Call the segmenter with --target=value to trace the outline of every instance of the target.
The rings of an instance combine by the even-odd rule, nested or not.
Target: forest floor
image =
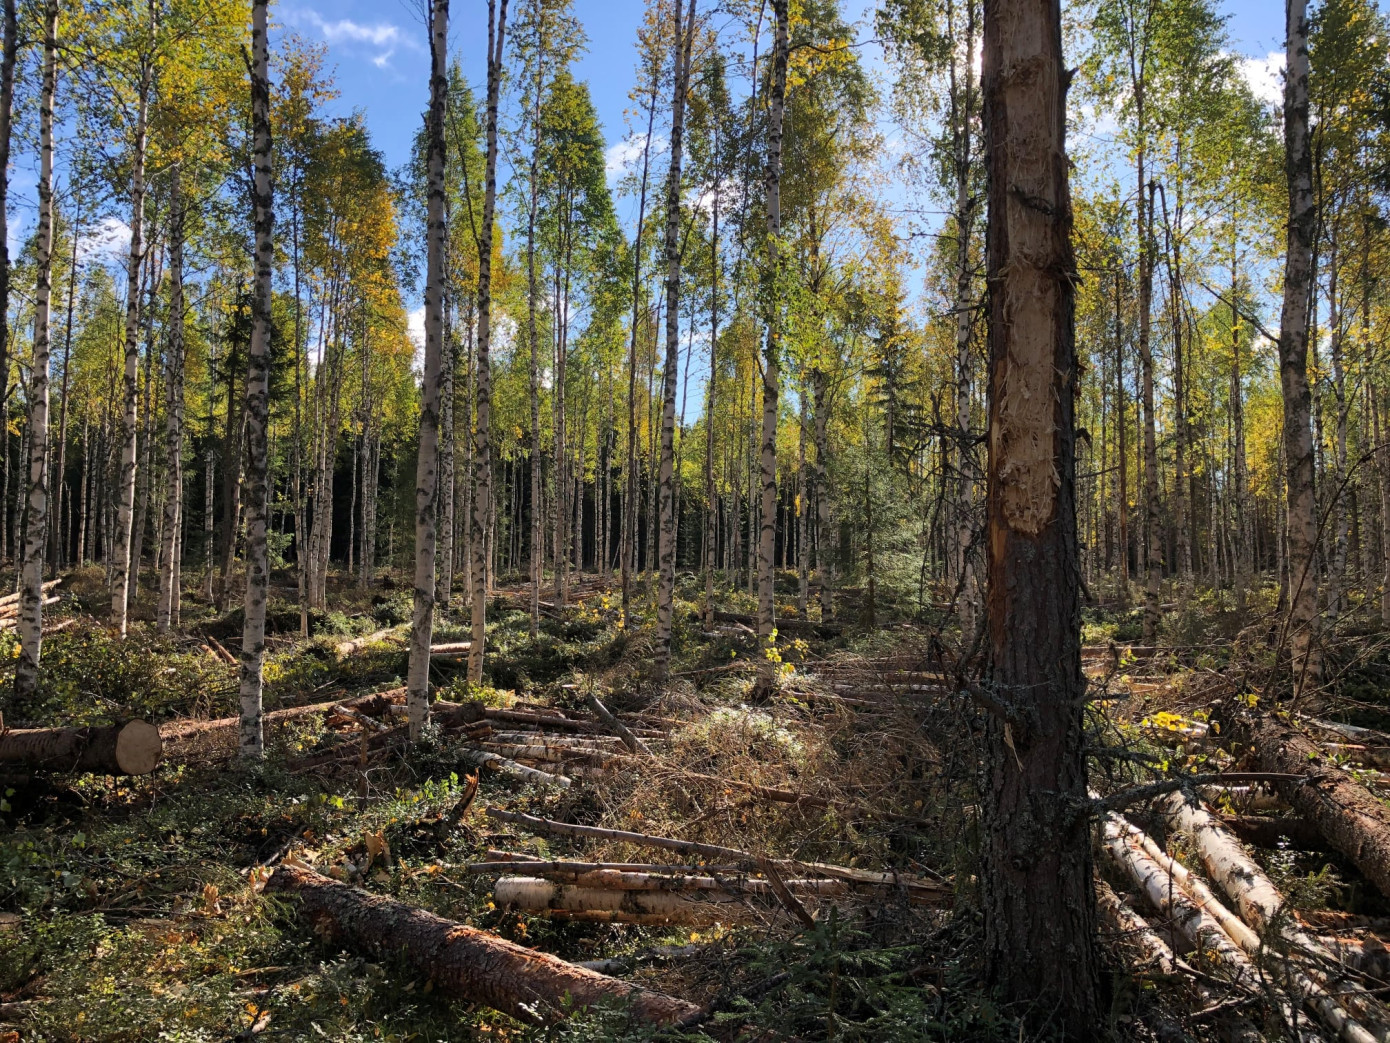
[[[469,686],[458,654],[436,655],[432,677],[439,699],[510,712],[465,728],[438,726],[411,748],[388,696],[371,719],[330,707],[375,692],[397,693],[405,673],[409,592],[334,584],[328,614],[315,613],[305,641],[288,588],[271,604],[265,709],[327,705],[318,711],[268,720],[266,764],[253,772],[235,764],[235,729],[191,726],[235,713],[241,610],[219,613],[191,592],[177,635],[156,636],[145,590],[124,643],[105,628],[105,576],[93,569],[67,576],[48,619],[75,621],[45,640],[41,693],[5,713],[9,726],[84,724],[141,717],[161,725],[167,739],[161,766],[140,778],[43,774],[5,779],[0,807],[0,1041],[642,1039],[655,1033],[620,1006],[592,1009],[544,1030],[450,997],[395,952],[368,952],[320,936],[287,896],[260,889],[283,861],[703,1006],[702,1020],[663,1039],[1025,1040],[1020,1012],[997,1006],[980,977],[975,790],[984,737],[980,715],[944,681],[943,635],[929,623],[895,621],[882,605],[871,627],[852,606],[837,625],[785,624],[779,688],[770,700],[753,700],[754,635],[734,617],[703,627],[692,579],[679,604],[672,683],[658,688],[645,677],[653,623],[645,594],[631,629],[621,627],[618,594],[591,576],[576,579],[569,607],[545,609],[538,635],[529,635],[525,587],[504,584],[490,607],[485,686]],[[1233,763],[1204,734],[1213,703],[1249,695],[1272,650],[1258,613],[1196,603],[1167,613],[1165,646],[1133,650],[1139,613],[1087,610],[1085,666],[1096,688],[1087,726],[1098,749],[1094,783],[1104,794],[1177,771],[1211,774]],[[1230,1039],[1232,1021],[1270,1040],[1290,1028],[1270,990],[1195,952],[1195,977],[1161,974],[1128,934],[1101,919],[1107,1009],[1098,1031],[1116,1039]],[[1374,993],[1390,979],[1390,904],[1352,865],[1282,815],[1272,794],[1237,785],[1203,793],[1232,824],[1274,807],[1267,847],[1250,849],[1305,925],[1357,948],[1356,983]],[[560,910],[517,861],[639,864],[720,879],[718,886],[605,905],[602,893]],[[1390,724],[1380,692],[1390,666],[1383,640],[1348,629],[1336,655],[1338,700],[1317,712],[1377,728]],[[791,896],[777,872],[607,836],[569,836],[546,825],[556,821],[718,846],[796,867]],[[1201,864],[1142,807],[1129,815],[1196,870]],[[436,645],[468,639],[458,600],[436,625]],[[635,754],[590,709],[598,697],[641,741]],[[752,611],[748,596],[725,590],[720,609],[734,616]],[[1098,852],[1098,871],[1123,894],[1128,880]],[[0,662],[13,658],[13,635],[0,635]],[[1381,773],[1357,768],[1358,779],[1376,790]],[[793,577],[778,611],[791,616]]]

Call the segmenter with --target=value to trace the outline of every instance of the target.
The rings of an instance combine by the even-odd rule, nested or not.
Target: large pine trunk
[[[991,689],[996,704],[988,722],[988,766],[982,794],[982,881],[987,969],[1007,999],[1030,1004],[1071,1039],[1093,1039],[1098,1014],[1091,845],[1087,818],[1075,810],[1087,800],[1080,637],[1079,567],[1074,494],[1074,398],[1077,373],[1074,338],[1075,267],[1065,134],[1066,82],[1058,0],[987,0],[982,70],[987,154],[990,158],[987,254],[990,295],[989,335],[988,614]]]
[[[496,201],[496,178],[498,114],[508,0],[489,0],[487,116],[484,199],[478,238],[479,244],[476,399],[476,430],[474,446],[475,483],[471,525],[472,572],[471,639],[468,667],[469,680],[479,684],[482,679],[488,582],[489,531],[492,501],[490,428],[491,412],[490,348],[491,344],[491,273],[492,235]]]
[[[359,949],[383,955],[401,955],[442,993],[463,1000],[480,1003],[534,1024],[561,1020],[569,1010],[605,1003],[627,1005],[636,1021],[663,1026],[695,1017],[699,1008],[683,1000],[647,990],[571,964],[550,955],[529,950],[481,930],[449,921],[423,910],[357,889],[301,867],[284,864],[267,880],[266,890],[296,894],[302,914],[307,915],[319,933]]]
[[[14,79],[18,38],[16,0],[4,0],[3,13],[4,25],[3,50],[0,54],[0,561],[8,556],[10,544],[7,538],[8,530],[5,507],[9,483],[9,375],[10,371],[8,310],[10,291],[10,257],[8,245],[9,226],[7,216]]]
[[[1295,690],[1301,692],[1306,684],[1316,682],[1320,671],[1314,645],[1318,595],[1314,556],[1317,539],[1317,510],[1314,487],[1314,455],[1311,422],[1311,396],[1307,368],[1309,310],[1313,278],[1313,243],[1316,225],[1309,126],[1307,0],[1286,0],[1286,68],[1284,90],[1285,161],[1289,211],[1279,349],[1284,418],[1283,456],[1286,469],[1287,567],[1290,587],[1286,638],[1291,649]]]
[[[248,356],[245,408],[248,447],[246,481],[247,541],[243,638],[240,659],[240,755],[245,759],[257,760],[263,757],[262,694],[268,578],[267,510],[269,377],[273,264],[274,260],[269,69],[267,29],[267,0],[254,0],[251,84],[253,147],[253,186],[255,253],[255,278],[252,307],[252,330]]]
[[[159,730],[145,721],[136,720],[123,725],[0,730],[0,766],[15,766],[33,770],[139,775],[153,771],[163,751]],[[56,32],[56,20],[50,18],[46,24]],[[50,0],[50,13],[56,6],[55,0]]]
[[[29,392],[29,456],[19,614],[20,659],[16,665],[15,693],[32,694],[37,687],[42,641],[43,563],[47,529],[48,495],[47,472],[51,282],[53,235],[53,128],[57,70],[57,0],[48,0],[45,11],[43,78],[40,105],[40,174],[38,187],[39,207],[35,267],[34,340]]]
[[[759,458],[761,516],[757,544],[757,611],[758,663],[757,690],[765,696],[773,687],[775,671],[774,649],[775,641],[774,564],[777,482],[776,439],[780,391],[781,305],[776,292],[780,267],[782,143],[789,47],[788,0],[774,0],[775,32],[768,123],[768,155],[765,181],[766,229],[766,265],[764,290],[767,327],[762,370],[762,411]]]
[[[676,0],[673,13],[673,91],[665,224],[666,300],[665,357],[662,380],[662,408],[660,433],[658,567],[658,632],[653,661],[658,677],[664,680],[669,670],[672,629],[676,550],[675,405],[679,358],[679,318],[681,267],[680,249],[682,156],[687,82],[696,8],[691,0],[688,26],[682,26],[682,0]]]
[[[427,275],[424,307],[425,345],[415,497],[415,564],[413,609],[408,680],[408,715],[412,742],[419,739],[429,718],[429,673],[435,597],[439,486],[438,451],[444,328],[445,247],[445,117],[448,91],[447,42],[449,0],[433,0],[430,17],[431,53],[430,105],[427,138]]]
[[[144,254],[143,234],[146,187],[145,174],[148,106],[153,77],[152,59],[145,55],[141,60],[133,140],[131,146],[131,239],[126,268],[127,282],[124,351],[122,437],[117,491],[118,495],[111,568],[112,621],[124,639],[127,629],[130,594],[131,547],[136,488],[137,452],[137,412],[140,306],[140,272]]]

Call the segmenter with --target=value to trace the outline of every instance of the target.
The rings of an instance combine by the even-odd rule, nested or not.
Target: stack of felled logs
[[[1348,974],[1348,965],[1331,946],[1315,936],[1286,911],[1282,894],[1224,825],[1201,801],[1172,793],[1160,803],[1169,830],[1187,837],[1209,878],[1232,903],[1228,907],[1203,880],[1122,815],[1107,812],[1101,819],[1104,847],[1111,860],[1181,941],[1221,967],[1228,982],[1251,995],[1267,996],[1272,982],[1282,983],[1275,996],[1284,1023],[1295,1024],[1300,1007],[1346,1043],[1377,1043],[1390,1029],[1390,1009]],[[1160,962],[1178,962],[1169,945],[1121,900],[1100,906],[1116,929],[1124,932]]]
[[[17,629],[20,606],[20,593],[13,593],[0,598],[0,631]],[[56,596],[49,596],[49,592],[62,582],[61,578],[46,582],[41,586],[45,595],[42,604],[47,607],[57,603],[60,599]]]
[[[950,885],[913,874],[888,873],[827,864],[765,859],[738,849],[640,833],[555,821],[489,807],[488,818],[531,831],[664,850],[710,861],[682,865],[624,862],[549,861],[514,852],[489,851],[484,861],[466,867],[471,875],[495,876],[494,903],[501,908],[512,908],[551,918],[576,921],[701,926],[758,922],[791,917],[809,925],[814,920],[806,905],[821,899],[880,901],[896,897],[911,905],[938,906],[951,901]]]

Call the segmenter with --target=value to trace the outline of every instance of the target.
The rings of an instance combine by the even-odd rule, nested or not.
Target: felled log
[[[347,657],[355,654],[371,644],[380,643],[387,641],[399,641],[404,639],[400,626],[393,626],[365,635],[356,638],[338,642],[335,646],[335,651],[339,657]]]
[[[588,919],[592,917],[569,915],[599,913],[601,922],[624,922],[646,924],[678,924],[690,926],[743,923],[757,920],[756,911],[733,895],[707,892],[696,897],[674,890],[642,890],[559,883],[541,877],[499,877],[494,890],[494,902],[500,908],[511,908],[544,915],[562,914],[553,918]],[[780,904],[764,905],[763,912],[774,916],[782,910]]]
[[[632,753],[652,757],[651,750],[622,722],[611,713],[608,709],[596,696],[589,694],[586,699],[586,703],[603,722],[616,734]]]
[[[317,932],[355,949],[382,955],[402,956],[443,994],[486,1005],[529,1023],[561,1021],[568,1010],[606,1002],[624,1004],[641,1022],[662,1025],[693,1018],[700,1009],[691,1003],[588,970],[394,900],[351,887],[296,864],[282,863],[266,881],[266,891],[297,894],[301,912],[311,920]]]
[[[21,592],[16,592],[0,597],[0,610],[13,606],[18,604],[21,596]],[[41,587],[42,592],[46,594],[55,587],[63,582],[63,578],[60,578],[44,582]]]
[[[1383,732],[1364,727],[1326,720],[1300,714],[1299,719],[1321,731],[1347,739],[1354,743],[1376,745],[1390,745],[1390,736]]]
[[[431,648],[431,655],[441,657],[454,657],[466,655],[472,646],[470,641],[433,644]]]
[[[929,903],[950,901],[950,886],[923,877],[858,869],[823,863],[765,859],[738,849],[612,829],[560,822],[489,807],[486,812],[488,818],[523,826],[535,832],[588,837],[676,851],[700,857],[713,858],[755,867],[770,864],[778,868],[805,869],[827,877],[879,888],[904,887],[912,898]]]
[[[1327,850],[1326,842],[1318,831],[1302,818],[1292,816],[1222,815],[1221,820],[1226,828],[1243,842],[1256,847],[1273,850],[1278,849],[1286,843],[1301,851]]]
[[[809,620],[779,616],[774,619],[774,626],[780,633],[816,636],[837,636],[843,632],[843,625],[838,623]],[[749,614],[715,611],[715,621],[742,624],[746,626],[755,626],[757,621],[755,616]]]
[[[17,601],[0,608],[0,624],[10,628],[17,627],[20,606]],[[62,601],[58,596],[43,598],[42,607],[48,607]]]
[[[384,716],[397,698],[397,689],[344,701],[338,699],[269,711],[263,715],[263,723],[267,725],[319,714],[329,714],[338,706],[372,717]],[[240,723],[239,716],[204,720],[184,720],[167,722],[160,727],[161,736],[168,743],[183,743],[209,733],[238,728]],[[404,690],[399,691],[402,698]]]
[[[5,729],[0,724],[0,765],[15,766],[30,770],[46,770],[64,772],[87,772],[116,775],[141,775],[151,772],[159,762],[162,752],[160,730],[142,719],[120,725],[29,729]]]
[[[510,774],[528,781],[549,785],[554,785],[567,790],[572,784],[572,779],[562,774],[547,772],[520,764],[516,761],[498,754],[476,749],[465,749],[460,751],[460,756],[467,762],[477,767],[484,767]]]
[[[1322,743],[1323,749],[1332,756],[1344,757],[1352,763],[1381,770],[1390,770],[1390,746],[1343,743]]]
[[[1237,719],[1227,730],[1238,743],[1253,749],[1254,756],[1264,770],[1304,776],[1300,784],[1279,784],[1278,789],[1298,814],[1308,820],[1333,848],[1345,854],[1382,893],[1390,896],[1390,808],[1326,758],[1319,746],[1287,724],[1270,716]]]

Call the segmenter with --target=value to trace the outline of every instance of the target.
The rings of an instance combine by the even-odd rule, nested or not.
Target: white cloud
[[[426,337],[425,332],[425,310],[423,305],[407,313],[407,334],[417,349],[423,349]]]
[[[125,260],[129,254],[131,242],[131,228],[126,222],[116,217],[108,216],[82,231],[78,239],[77,250],[79,263],[97,262],[110,263]]]
[[[1262,58],[1256,57],[1242,57],[1238,59],[1237,67],[1258,100],[1267,104],[1279,104],[1283,99],[1283,74],[1285,63],[1285,54],[1281,51],[1271,51]]]
[[[386,68],[398,49],[403,46],[416,50],[423,50],[422,46],[413,36],[406,33],[398,26],[389,22],[366,24],[347,19],[328,20],[316,11],[306,8],[284,10],[281,15],[288,24],[307,26],[317,31],[329,45],[361,48],[377,52],[369,60],[378,68]]]
[[[633,134],[627,138],[617,142],[607,148],[605,152],[605,171],[610,176],[621,173],[627,166],[641,157],[646,141],[646,134]],[[658,134],[652,137],[652,154],[661,154],[668,148],[668,139],[663,135]]]

